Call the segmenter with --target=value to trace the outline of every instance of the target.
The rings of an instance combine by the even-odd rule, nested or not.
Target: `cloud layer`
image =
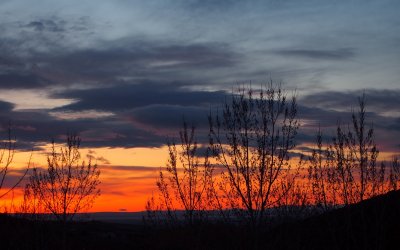
[[[152,4],[135,1],[112,3],[108,1],[73,1],[69,4],[42,1],[27,9],[25,0],[3,1],[0,5],[0,120],[4,127],[11,122],[23,148],[34,147],[70,131],[79,132],[88,147],[158,147],[165,143],[166,137],[177,132],[183,119],[195,123],[200,130],[206,130],[209,111],[219,108],[232,89],[243,83],[261,84],[270,78],[285,82],[288,89],[297,89],[299,93],[300,115],[306,122],[299,138],[301,142],[309,141],[317,126],[330,127],[340,121],[347,122],[353,107],[357,108],[357,97],[365,91],[370,119],[382,135],[382,140],[388,150],[399,144],[387,139],[398,135],[399,124],[399,38],[398,1],[339,1],[334,3],[283,1],[156,1]]]

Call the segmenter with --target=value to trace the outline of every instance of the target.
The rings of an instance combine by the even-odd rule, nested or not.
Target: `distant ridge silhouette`
[[[319,249],[353,249],[399,249],[400,221],[400,191],[398,190],[374,197],[356,204],[349,205],[320,215],[311,217],[302,221],[298,221],[281,225],[271,231],[270,239],[275,239],[274,246],[278,249]]]
[[[189,227],[156,229],[137,224],[138,225],[93,221],[70,222],[67,226],[68,241],[64,249],[398,249],[398,237],[400,233],[400,191],[390,191],[392,192],[322,214],[302,219],[293,220],[268,229],[260,230],[257,236],[244,227],[222,224],[215,224],[203,225],[198,228]],[[0,235],[1,249],[54,249],[60,246],[60,235],[62,224],[55,221],[34,221],[3,214],[0,217]]]

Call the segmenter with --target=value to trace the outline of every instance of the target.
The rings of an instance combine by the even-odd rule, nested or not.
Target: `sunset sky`
[[[1,0],[0,5],[0,120],[4,139],[8,124],[12,123],[13,133],[17,138],[16,166],[22,166],[28,161],[29,151],[34,150],[33,166],[45,166],[44,153],[53,137],[59,142],[67,132],[78,132],[82,139],[83,156],[90,154],[96,158],[101,170],[101,196],[91,211],[143,211],[145,200],[156,190],[155,177],[160,167],[164,165],[168,156],[165,146],[167,138],[176,136],[184,117],[199,129],[199,143],[205,143],[203,133],[207,128],[207,113],[220,107],[226,96],[240,84],[251,83],[255,87],[272,79],[283,84],[288,93],[298,92],[299,117],[303,122],[296,140],[305,151],[313,140],[316,128],[320,125],[329,138],[337,121],[350,122],[352,108],[357,108],[357,97],[365,91],[369,124],[374,124],[376,139],[383,156],[400,152],[400,1],[394,0],[313,1],[283,0],[255,1],[213,0],[95,1],[76,0],[60,1]]]

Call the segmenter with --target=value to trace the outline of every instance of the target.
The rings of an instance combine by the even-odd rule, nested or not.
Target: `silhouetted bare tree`
[[[67,145],[57,151],[54,141],[52,144],[52,151],[47,158],[47,169],[43,170],[34,168],[31,176],[25,190],[25,195],[33,199],[31,205],[37,205],[42,207],[45,211],[53,214],[57,220],[65,222],[72,219],[77,212],[86,210],[92,206],[95,199],[99,196],[100,192],[98,188],[100,171],[95,163],[93,165],[90,158],[88,162],[80,161],[81,157],[79,150],[80,146],[80,138],[75,135],[67,135]]]
[[[336,135],[332,138],[333,142],[329,145],[328,149],[328,153],[327,157],[328,163],[333,169],[332,175],[329,175],[329,182],[334,184],[334,188],[331,190],[335,192],[333,194],[334,200],[333,204],[343,204],[347,205],[355,202],[355,190],[354,186],[356,181],[354,177],[355,171],[356,171],[352,156],[346,143],[347,139],[347,134],[343,130],[342,126],[339,123],[336,130]]]
[[[8,174],[9,174],[11,166],[15,153],[15,148],[16,138],[12,138],[11,134],[11,130],[9,127],[8,131],[8,135],[7,139],[3,140],[2,144],[3,144],[1,148],[0,149],[0,199],[7,195],[8,194],[18,186],[26,175],[30,165],[30,159],[27,167],[17,180],[13,183],[11,187],[5,189],[3,188]]]
[[[223,166],[224,171],[219,185],[226,207],[239,212],[239,217],[254,225],[264,222],[266,218],[266,209],[280,204],[294,186],[293,181],[296,175],[291,162],[290,152],[295,146],[294,140],[300,123],[296,120],[297,110],[297,104],[295,95],[288,100],[281,86],[275,86],[271,83],[267,86],[262,88],[255,99],[253,89],[241,89],[238,94],[233,94],[231,100],[225,102],[222,117],[218,115],[215,117],[209,116],[210,132],[210,144],[216,164]]]
[[[380,180],[383,180],[384,173],[380,172],[377,163],[377,158],[379,153],[374,140],[374,130],[372,126],[368,128],[366,123],[365,98],[365,94],[358,98],[359,104],[359,109],[357,113],[353,112],[352,117],[352,129],[349,130],[346,140],[346,146],[348,147],[350,155],[349,156],[354,168],[357,169],[359,181],[355,186],[358,198],[356,198],[356,201],[361,201],[367,198],[374,196],[378,193],[379,186],[384,183]]]
[[[176,211],[180,209],[184,211],[184,221],[190,225],[203,219],[207,208],[207,195],[211,181],[213,169],[209,163],[207,155],[200,155],[198,151],[198,145],[195,136],[195,130],[194,126],[188,127],[187,123],[183,121],[183,129],[179,132],[180,140],[180,144],[177,148],[175,142],[168,142],[169,157],[165,172],[161,169],[157,183],[158,188],[160,192],[160,202],[158,209],[166,210],[168,219],[175,221],[179,220]],[[154,198],[147,203],[148,213],[154,205]]]
[[[312,189],[312,193],[314,201],[317,205],[322,205],[325,210],[340,204],[346,205],[362,201],[374,196],[388,191],[388,183],[385,171],[385,165],[376,163],[379,153],[374,138],[374,130],[372,126],[368,127],[366,120],[365,95],[362,95],[358,100],[359,107],[358,112],[352,112],[352,123],[348,127],[346,131],[339,122],[336,129],[336,133],[332,140],[332,142],[324,147],[322,143],[322,133],[319,131],[317,135],[316,146],[309,158],[309,174],[308,178]],[[397,175],[392,171],[393,179]]]
[[[389,181],[389,190],[398,190],[400,187],[400,164],[399,160],[397,156],[393,156],[390,166]],[[385,165],[382,167],[386,167]]]
[[[377,164],[377,158],[379,153],[374,140],[374,129],[371,127],[368,128],[366,122],[365,95],[359,98],[359,109],[357,113],[353,111],[352,118],[352,125],[349,125],[346,133],[339,124],[336,135],[333,139],[333,144],[329,146],[328,160],[335,171],[330,181],[336,183],[337,188],[332,190],[337,190],[338,197],[340,197],[340,203],[347,204],[358,202],[376,195],[383,192],[385,181],[385,169]]]
[[[308,169],[308,180],[310,183],[311,188],[310,192],[311,198],[311,202],[324,211],[329,210],[334,203],[328,193],[331,188],[333,187],[331,182],[328,181],[332,179],[330,177],[333,173],[331,168],[327,165],[329,161],[326,161],[328,154],[327,150],[324,148],[322,140],[322,133],[319,127],[316,137],[316,145],[308,159],[309,168]]]

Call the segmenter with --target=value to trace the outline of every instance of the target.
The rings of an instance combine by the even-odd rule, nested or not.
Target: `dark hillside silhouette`
[[[398,235],[400,235],[400,191],[394,191],[351,205],[331,211],[325,214],[315,216],[304,219],[296,219],[269,229],[261,230],[256,233],[243,225],[236,226],[222,223],[204,224],[195,227],[188,225],[176,228],[150,228],[144,225],[134,225],[98,222],[69,222],[66,226],[67,241],[64,249],[189,249],[398,249]],[[35,221],[3,215],[0,218],[0,235],[1,249],[59,249],[64,227],[61,222],[53,221]]]
[[[400,191],[392,191],[386,194],[377,196],[365,201],[328,212],[324,214],[303,220],[285,224],[279,226],[269,232],[267,237],[274,241],[273,248],[280,249],[381,249],[399,249],[398,241],[400,233]]]

